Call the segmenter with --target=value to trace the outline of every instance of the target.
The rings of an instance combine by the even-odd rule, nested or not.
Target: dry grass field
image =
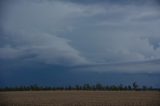
[[[16,91],[12,92],[0,92],[0,106],[160,106],[160,92],[146,91]]]

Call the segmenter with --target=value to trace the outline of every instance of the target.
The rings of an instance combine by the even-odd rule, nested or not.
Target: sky
[[[160,87],[160,15],[159,11],[160,7],[160,2],[157,0],[92,0],[1,0],[0,3],[0,86],[5,86],[28,85],[32,84],[47,85],[67,85],[89,83],[120,84],[129,84],[135,81],[142,85],[147,85],[156,87]]]

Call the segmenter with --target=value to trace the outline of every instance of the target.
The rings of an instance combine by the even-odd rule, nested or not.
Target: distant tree
[[[132,87],[129,85],[128,84],[127,90],[132,90]]]
[[[90,85],[90,90],[96,90],[96,86],[94,85]]]
[[[79,85],[76,85],[75,88],[75,90],[80,90],[81,89]]]
[[[41,90],[111,90],[115,91],[120,90],[155,90],[160,91],[160,88],[153,88],[152,86],[148,87],[144,85],[142,87],[138,87],[140,86],[135,82],[133,82],[132,85],[125,86],[121,84],[119,85],[105,85],[105,86],[99,83],[98,83],[94,85],[86,84],[82,85],[68,86],[67,87],[61,86],[58,87],[52,86],[53,87],[49,86],[41,86],[35,85],[27,86],[23,86],[7,87],[0,87],[0,91],[27,91],[32,90],[36,91]]]
[[[123,90],[128,90],[128,87],[126,86],[124,86]]]
[[[91,90],[91,86],[88,84],[84,84],[83,86],[83,90]]]
[[[152,86],[151,86],[147,89],[150,90],[154,90]]]
[[[72,87],[70,86],[68,86],[68,90],[72,90]]]
[[[134,81],[132,85],[134,90],[138,90],[138,84],[135,82]]]
[[[105,88],[99,83],[96,84],[96,89],[99,90],[101,90]]]
[[[107,85],[105,86],[105,90],[109,90],[110,87]]]
[[[144,84],[142,87],[142,91],[143,89],[144,91],[148,89],[147,88]]]
[[[121,83],[118,87],[119,90],[123,90],[123,85]]]
[[[109,90],[114,90],[115,91],[120,90],[118,86],[113,85],[109,87]]]

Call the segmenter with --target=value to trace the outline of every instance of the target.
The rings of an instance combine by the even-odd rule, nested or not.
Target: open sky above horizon
[[[160,87],[160,11],[159,13],[160,3],[158,0],[1,0],[0,3],[0,86],[28,85],[32,84],[49,85],[63,85],[89,83],[122,84],[128,84],[136,81],[142,85],[151,85],[155,87]]]

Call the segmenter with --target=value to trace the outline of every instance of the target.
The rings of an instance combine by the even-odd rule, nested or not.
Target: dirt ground
[[[14,91],[10,92],[0,92],[0,106],[160,106],[160,92],[146,91]]]

